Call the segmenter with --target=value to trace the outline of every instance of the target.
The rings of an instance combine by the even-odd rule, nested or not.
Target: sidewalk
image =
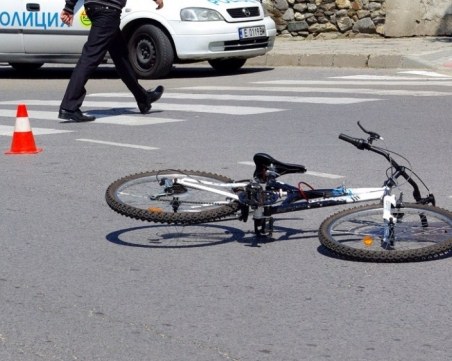
[[[452,75],[452,37],[424,37],[402,38],[378,38],[374,37],[366,38],[323,40],[308,40],[292,38],[277,37],[273,49],[266,55],[248,60],[247,65],[276,66],[312,66],[387,69],[391,68],[410,69],[428,69]]]

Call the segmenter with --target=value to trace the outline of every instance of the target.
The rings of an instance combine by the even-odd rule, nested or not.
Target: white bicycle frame
[[[338,203],[353,203],[377,200],[381,200],[386,195],[390,193],[390,188],[386,186],[384,187],[362,188],[344,188],[343,192],[344,194],[338,196],[322,197],[305,200],[308,204],[313,203],[321,205],[322,201],[325,203],[330,202],[333,200]],[[221,195],[231,199],[239,201],[239,196],[231,191],[227,191],[227,189],[240,188],[244,188],[250,183],[246,182],[230,183],[214,182],[199,180],[187,177],[175,179],[175,182],[184,186],[185,187],[213,193]],[[289,193],[281,191],[279,194],[281,199]],[[303,200],[298,201],[303,203]]]

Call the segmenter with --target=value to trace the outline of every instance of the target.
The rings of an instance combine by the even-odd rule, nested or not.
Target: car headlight
[[[205,8],[185,8],[181,10],[180,15],[182,21],[225,21],[221,14],[214,10]]]

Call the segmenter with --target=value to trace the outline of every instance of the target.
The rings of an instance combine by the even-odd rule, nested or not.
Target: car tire
[[[174,60],[174,52],[172,44],[167,34],[158,27],[151,24],[146,24],[138,27],[131,35],[128,40],[129,57],[134,70],[139,78],[150,79],[164,77],[171,71]]]
[[[22,72],[28,72],[36,70],[42,67],[44,63],[10,63],[8,64],[12,67],[17,71]]]
[[[208,61],[209,64],[217,71],[221,73],[227,73],[225,74],[237,72],[246,62],[247,59],[239,58],[230,58],[228,59],[213,59]]]

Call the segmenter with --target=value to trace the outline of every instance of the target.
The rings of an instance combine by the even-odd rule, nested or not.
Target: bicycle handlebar
[[[413,196],[416,201],[423,204],[430,203],[435,204],[434,196],[430,193],[427,198],[422,198],[420,192],[419,188],[417,184],[413,179],[406,171],[406,167],[400,165],[391,157],[390,153],[382,149],[377,147],[373,147],[372,142],[372,138],[368,140],[352,137],[342,133],[339,136],[339,140],[340,139],[349,143],[361,150],[368,150],[375,153],[382,155],[396,170],[396,172],[393,176],[396,178],[402,176],[413,188]],[[390,177],[385,183],[385,185],[390,185],[394,182]],[[378,138],[373,138],[376,139],[382,139],[379,135]]]
[[[370,150],[372,148],[371,146],[366,140],[352,137],[342,133],[339,135],[339,139],[340,139],[349,143],[353,145],[359,149],[362,150],[366,149]]]

